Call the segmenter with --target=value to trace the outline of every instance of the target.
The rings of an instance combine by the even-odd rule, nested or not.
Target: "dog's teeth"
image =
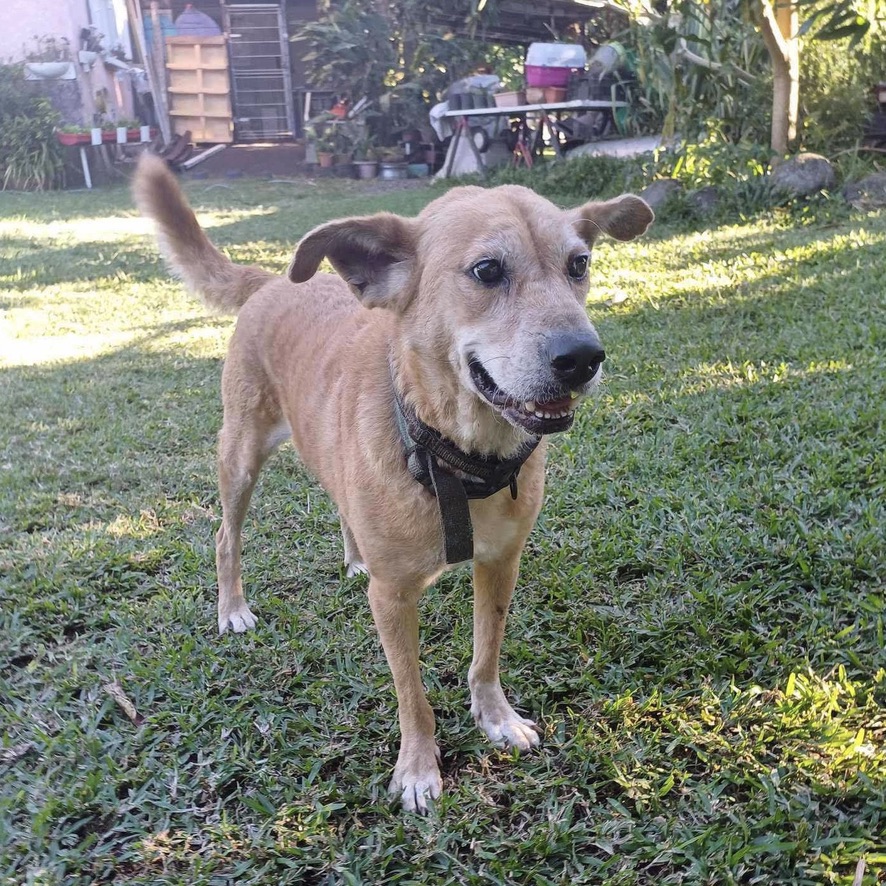
[[[524,410],[532,414],[535,410],[535,406],[536,406],[535,402],[530,400],[524,403]]]

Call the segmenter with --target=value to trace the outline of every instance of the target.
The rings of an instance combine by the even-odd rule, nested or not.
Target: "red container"
[[[91,141],[91,136],[87,133],[56,132],[56,136],[61,145],[67,146],[88,145]]]
[[[525,69],[526,84],[530,87],[567,87],[572,68],[555,66],[540,66],[526,64]]]

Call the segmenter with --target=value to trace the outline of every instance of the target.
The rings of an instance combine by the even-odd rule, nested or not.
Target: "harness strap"
[[[433,457],[426,456],[433,490],[438,502],[443,530],[445,558],[448,565],[473,559],[473,530],[467,494],[461,481],[452,474],[440,468]]]
[[[492,458],[484,456],[473,456],[460,449],[436,430],[421,422],[414,412],[408,411],[398,401],[398,407],[407,427],[409,436],[413,443],[427,449],[451,468],[460,471],[480,480],[490,487],[489,492],[474,481],[477,488],[477,494],[468,496],[478,498],[487,497],[510,483],[524,463],[538,445],[539,438],[535,438],[523,444],[515,455],[507,459]]]
[[[514,457],[503,459],[468,455],[433,428],[423,423],[412,410],[407,409],[395,393],[395,414],[398,428],[404,447],[408,470],[415,479],[431,491],[437,499],[443,531],[446,564],[459,563],[473,558],[473,530],[468,500],[488,497],[508,486],[513,499],[518,498],[517,477],[524,462],[536,448],[540,438],[533,439],[524,444]],[[457,477],[452,470],[461,472],[467,476]]]

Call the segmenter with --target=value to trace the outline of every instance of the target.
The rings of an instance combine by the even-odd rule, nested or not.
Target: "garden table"
[[[100,147],[105,144],[112,143],[121,144],[142,143],[150,141],[156,134],[156,130],[148,126],[142,126],[138,128],[129,128],[120,126],[113,129],[92,128],[89,132],[56,132],[57,139],[63,146],[74,146],[78,147],[85,182],[87,189],[92,189],[92,180],[87,151],[87,147]]]
[[[474,155],[478,171],[483,173],[485,169],[479,150],[470,134],[472,118],[495,117],[517,118],[520,122],[517,131],[517,141],[514,151],[516,163],[522,162],[531,168],[533,161],[533,152],[540,147],[544,129],[551,133],[551,141],[558,159],[563,155],[552,116],[558,118],[565,113],[577,113],[591,111],[608,111],[629,106],[627,102],[611,100],[592,100],[580,99],[569,101],[520,105],[505,107],[478,108],[447,111],[439,116],[453,121],[454,131],[440,175],[445,178],[450,175],[460,140],[465,136]],[[534,117],[538,121],[534,133],[528,125],[528,119]]]

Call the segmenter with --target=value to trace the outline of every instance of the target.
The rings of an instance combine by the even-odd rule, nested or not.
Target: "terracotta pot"
[[[551,104],[564,102],[566,99],[567,90],[565,88],[557,87],[544,87],[544,102]]]
[[[71,146],[91,144],[91,136],[87,133],[79,133],[57,132],[56,136],[59,142],[64,146]]]
[[[321,168],[330,168],[333,166],[334,158],[334,154],[330,152],[325,152],[317,151],[317,157],[318,163]]]
[[[518,91],[513,91],[496,93],[494,96],[495,103],[497,107],[513,107],[527,104],[526,93],[522,90]]]
[[[140,128],[129,128],[127,131],[127,140],[130,142],[141,142],[141,132]],[[152,140],[157,134],[157,129],[150,127],[149,135]]]

